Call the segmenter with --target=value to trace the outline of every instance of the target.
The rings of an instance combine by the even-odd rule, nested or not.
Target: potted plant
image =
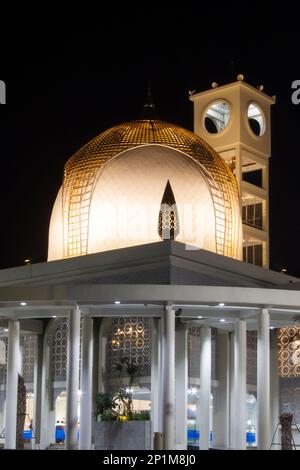
[[[124,371],[129,377],[129,383],[126,387],[123,384],[109,392],[102,392],[97,394],[95,398],[96,402],[96,408],[95,415],[97,420],[94,424],[94,448],[98,450],[137,450],[150,449],[151,439],[150,412],[146,411],[137,411],[133,410],[132,390],[134,379],[138,370],[138,366],[132,362],[130,358],[124,357],[119,362],[116,367],[119,372],[119,378]]]

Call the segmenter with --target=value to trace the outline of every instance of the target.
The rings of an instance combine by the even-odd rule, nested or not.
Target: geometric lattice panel
[[[25,383],[33,383],[34,379],[34,362],[36,347],[36,336],[32,335],[25,335],[22,337],[23,349],[23,377]]]
[[[282,377],[295,377],[300,376],[300,327],[294,326],[288,326],[290,327],[280,328],[278,337],[279,343],[279,375]]]
[[[0,340],[0,392],[2,388],[5,389],[7,370],[7,364],[8,344],[8,338],[3,336]]]
[[[120,317],[113,321],[110,336],[108,339],[107,369],[107,375],[111,378],[118,377],[119,373],[115,366],[119,362],[121,358],[128,357],[131,359],[132,364],[137,365],[138,367],[137,375],[142,376],[140,375],[146,376],[150,375],[151,359],[151,321],[152,320],[140,317]]]
[[[52,377],[54,381],[65,381],[67,377],[67,349],[68,327],[68,319],[58,319],[57,322],[57,326],[53,336],[52,343]]]
[[[250,384],[255,385],[257,382],[257,332],[255,331],[249,330],[251,331],[247,331],[247,384]]]

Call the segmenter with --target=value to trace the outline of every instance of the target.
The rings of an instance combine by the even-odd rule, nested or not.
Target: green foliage
[[[133,410],[132,393],[128,389],[132,386],[139,367],[138,365],[133,363],[129,357],[124,357],[114,366],[119,373],[119,377],[124,371],[129,377],[129,387],[125,388],[123,385],[110,392],[98,392],[95,398],[96,404],[95,416],[100,417],[102,421],[113,421],[118,420],[122,421],[135,420],[150,420],[150,416],[149,412],[145,411],[138,412]]]
[[[150,419],[150,412],[145,410],[143,411],[133,411],[132,416],[132,420],[147,421],[151,420]]]
[[[106,421],[110,422],[111,421],[115,421],[117,420],[117,416],[113,414],[110,410],[105,410],[101,415],[101,421]]]
[[[129,385],[133,385],[134,379],[138,371],[139,367],[138,365],[133,362],[132,361],[130,357],[126,356],[126,357],[121,358],[117,364],[116,363],[115,367],[118,372],[120,377],[123,371],[124,372],[129,376]]]
[[[111,414],[115,414],[115,411],[117,407],[117,405],[114,394],[109,392],[105,393],[104,393],[98,392],[100,393],[97,393],[95,398],[96,402],[96,408],[95,415],[97,416],[101,416],[109,411]]]

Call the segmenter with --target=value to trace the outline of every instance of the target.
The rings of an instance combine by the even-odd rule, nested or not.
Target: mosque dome
[[[165,232],[161,225],[176,225],[170,237],[186,244],[190,247],[201,248],[241,260],[242,228],[238,190],[234,175],[226,163],[205,141],[193,133],[176,125],[155,119],[144,119],[121,124],[107,130],[86,144],[69,159],[65,166],[63,183],[56,198],[50,222],[48,261],[161,241]]]

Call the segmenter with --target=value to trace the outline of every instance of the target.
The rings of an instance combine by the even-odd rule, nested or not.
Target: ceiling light
[[[4,332],[8,332],[9,331],[6,327],[4,330]]]
[[[218,304],[218,306],[223,307],[225,306],[225,303],[222,302]]]
[[[120,301],[116,301],[113,303],[117,304],[120,304]]]
[[[204,318],[201,316],[196,317],[199,319],[200,319]]]
[[[222,318],[221,320],[220,318],[220,322],[224,322],[222,323],[226,322],[226,319]]]
[[[58,316],[54,315],[53,314],[52,318],[56,318]]]
[[[22,306],[26,306],[28,304],[25,302],[20,302],[21,307]]]

